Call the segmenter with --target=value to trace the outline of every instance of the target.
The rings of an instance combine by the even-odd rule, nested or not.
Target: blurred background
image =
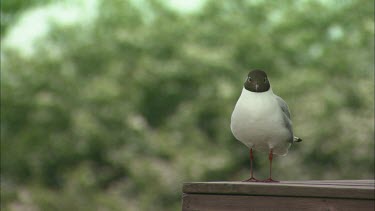
[[[263,69],[268,73],[274,92],[285,99],[291,109],[295,133],[305,141],[292,146],[287,157],[275,157],[274,175],[277,180],[374,179],[374,1],[334,0],[327,1],[289,0],[281,1],[247,0],[230,1],[218,0],[187,1],[169,0],[63,0],[6,0],[1,3],[1,210],[8,210],[180,210],[182,183],[192,181],[238,181],[249,177],[248,149],[232,136],[229,125],[231,113],[238,98],[248,71],[257,68]],[[267,154],[255,152],[255,177],[266,178],[268,173]]]

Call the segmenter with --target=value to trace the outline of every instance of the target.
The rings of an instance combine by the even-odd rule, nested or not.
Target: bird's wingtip
[[[294,137],[294,142],[301,142],[302,140],[302,139],[298,137]]]

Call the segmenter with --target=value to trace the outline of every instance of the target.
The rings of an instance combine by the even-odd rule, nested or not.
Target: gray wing
[[[283,112],[289,119],[290,121],[291,116],[290,118],[290,114],[288,106],[286,102],[280,97],[276,95],[274,96],[276,96],[276,100],[277,100],[280,107]]]
[[[291,120],[290,113],[287,103],[280,97],[276,95],[276,99],[283,113],[283,118],[285,126],[290,132],[291,136],[290,140],[287,141],[292,142],[293,142],[294,137],[293,136],[292,124]]]

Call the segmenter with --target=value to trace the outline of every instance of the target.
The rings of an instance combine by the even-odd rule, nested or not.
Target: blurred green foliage
[[[188,181],[240,180],[249,176],[248,150],[232,136],[229,126],[231,113],[242,88],[243,81],[249,69],[260,68],[267,71],[275,93],[283,97],[290,106],[296,134],[305,141],[293,146],[286,157],[276,157],[274,168],[275,178],[282,180],[325,179],[374,179],[374,6],[372,1],[249,1],[207,1],[199,11],[181,14],[161,1],[98,1],[97,16],[89,22],[64,25],[52,22],[47,37],[35,41],[34,54],[24,55],[21,49],[6,46],[5,38],[16,22],[2,20],[1,83],[1,210],[180,210],[181,184]],[[2,1],[1,13],[10,15],[15,20],[29,8],[21,1]],[[255,173],[258,178],[266,177],[268,168],[267,155],[255,152]],[[42,5],[53,1],[30,1],[29,5]]]
[[[31,0],[27,1],[21,0],[8,0],[6,1],[2,0],[1,3],[1,33],[1,37],[3,37],[3,35],[8,29],[10,27],[16,23],[18,19],[22,14],[22,13],[26,11],[32,7],[34,7],[45,4],[49,2],[52,2],[52,0]]]

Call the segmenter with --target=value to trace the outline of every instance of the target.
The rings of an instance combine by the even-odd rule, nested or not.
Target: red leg
[[[280,181],[273,180],[272,177],[272,166],[273,154],[273,150],[271,149],[269,153],[270,169],[269,168],[270,174],[268,175],[270,175],[268,179],[262,181],[265,182],[278,182]]]
[[[254,178],[253,175],[253,162],[254,158],[253,155],[252,148],[250,148],[250,168],[251,166],[250,173],[250,178],[246,180],[242,181],[245,182],[257,182],[261,180],[259,180]]]

